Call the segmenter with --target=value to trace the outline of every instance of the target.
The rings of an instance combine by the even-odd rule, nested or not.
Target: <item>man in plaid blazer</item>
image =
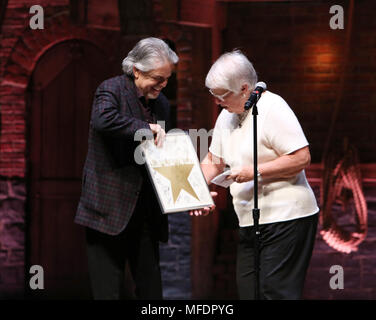
[[[90,275],[94,299],[118,299],[122,297],[126,262],[128,262],[135,286],[132,296],[141,299],[162,299],[162,290],[159,263],[159,241],[167,241],[168,233],[167,217],[161,213],[154,191],[147,175],[146,168],[135,163],[134,153],[137,143],[133,137],[138,130],[144,130],[145,135],[155,134],[155,144],[162,145],[165,131],[156,121],[164,120],[168,130],[169,110],[168,101],[160,91],[165,87],[178,58],[165,42],[156,38],[147,38],[138,42],[123,61],[124,75],[105,80],[96,90],[92,110],[89,135],[88,153],[83,171],[82,192],[75,219],[76,223],[86,226],[87,249]]]

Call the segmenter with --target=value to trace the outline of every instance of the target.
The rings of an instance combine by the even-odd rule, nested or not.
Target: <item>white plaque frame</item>
[[[162,213],[166,214],[187,211],[211,206],[215,203],[212,198],[207,184],[201,169],[197,155],[189,135],[179,129],[179,132],[169,132],[166,136],[162,147],[158,149],[153,140],[146,140],[140,144],[141,151],[144,158],[148,173],[157,196]]]

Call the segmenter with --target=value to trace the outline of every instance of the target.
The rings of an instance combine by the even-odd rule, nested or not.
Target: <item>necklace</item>
[[[242,126],[243,121],[244,121],[247,116],[249,112],[249,109],[247,110],[242,113],[237,115],[238,117],[239,122],[238,125],[240,129]]]

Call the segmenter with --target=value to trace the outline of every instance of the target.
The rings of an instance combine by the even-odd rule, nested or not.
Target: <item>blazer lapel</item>
[[[125,75],[123,76],[124,81],[123,86],[125,90],[125,97],[128,103],[129,112],[133,117],[144,120],[144,117],[139,103],[140,103],[138,99],[135,85],[131,78]]]

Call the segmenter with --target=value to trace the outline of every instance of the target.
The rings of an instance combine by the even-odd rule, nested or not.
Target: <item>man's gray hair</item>
[[[124,72],[129,75],[133,75],[133,67],[135,67],[139,70],[143,72],[148,72],[161,66],[167,63],[173,64],[177,63],[179,59],[175,52],[171,50],[167,43],[160,39],[151,37],[140,40],[129,53],[122,63],[122,67]]]
[[[257,74],[252,64],[240,50],[234,50],[234,51],[225,53],[220,56],[212,66],[206,77],[205,84],[209,89],[226,89],[236,93],[240,92],[243,85],[247,83],[251,91],[254,89],[257,82]]]

